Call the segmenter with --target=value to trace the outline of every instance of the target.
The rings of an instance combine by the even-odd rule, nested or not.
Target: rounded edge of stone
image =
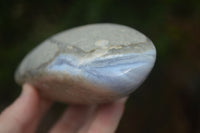
[[[44,64],[48,64],[55,56],[58,53],[59,49],[56,44],[55,44],[51,42],[47,39],[40,44],[35,47],[32,51],[25,56],[17,68],[15,72],[14,77],[15,81],[20,85],[21,85],[27,81],[27,80],[23,78],[27,76],[26,72],[31,72],[33,70],[39,69],[39,68],[43,66],[43,67],[47,65]],[[44,48],[46,52],[43,52]],[[42,53],[42,57],[41,55]]]

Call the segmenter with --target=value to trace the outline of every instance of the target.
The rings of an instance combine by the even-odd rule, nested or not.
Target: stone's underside
[[[43,95],[58,101],[82,104],[102,103],[109,102],[129,94],[135,90],[145,79],[153,67],[156,56],[156,51],[152,42],[145,36],[141,33],[129,27],[115,24],[92,24],[65,31],[55,35],[46,40],[32,51],[31,53],[27,55],[20,65],[15,75],[17,83],[22,84],[27,82],[35,86],[41,93]]]

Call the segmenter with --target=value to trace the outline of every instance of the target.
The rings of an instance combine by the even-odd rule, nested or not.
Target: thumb
[[[37,122],[36,122],[40,114],[41,110],[45,110],[43,109],[48,107],[43,107],[42,109],[41,105],[42,103],[38,93],[35,88],[27,84],[26,83],[23,87],[23,90],[20,96],[17,98],[15,102],[2,112],[0,116],[0,132],[11,133],[15,132],[16,133],[21,133],[27,131],[28,129],[30,130],[34,130],[33,127],[35,128],[35,125],[37,125]],[[29,131],[30,133],[34,131]]]

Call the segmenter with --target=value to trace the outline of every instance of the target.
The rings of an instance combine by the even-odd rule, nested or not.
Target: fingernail
[[[122,98],[121,97],[120,102],[125,103],[127,101],[128,97],[129,96]]]
[[[22,91],[20,97],[23,97],[28,95],[32,88],[31,89],[30,85],[26,84],[24,84],[22,88]]]

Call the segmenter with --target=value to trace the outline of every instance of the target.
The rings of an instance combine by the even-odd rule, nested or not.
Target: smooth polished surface
[[[111,101],[127,95],[134,91],[147,77],[154,65],[156,57],[156,51],[152,42],[143,34],[129,27],[116,24],[92,24],[71,29],[55,35],[46,40],[32,51],[31,53],[27,55],[20,65],[15,75],[16,81],[20,84],[27,82],[33,85],[40,90],[41,94],[58,101],[82,104],[102,103]]]

